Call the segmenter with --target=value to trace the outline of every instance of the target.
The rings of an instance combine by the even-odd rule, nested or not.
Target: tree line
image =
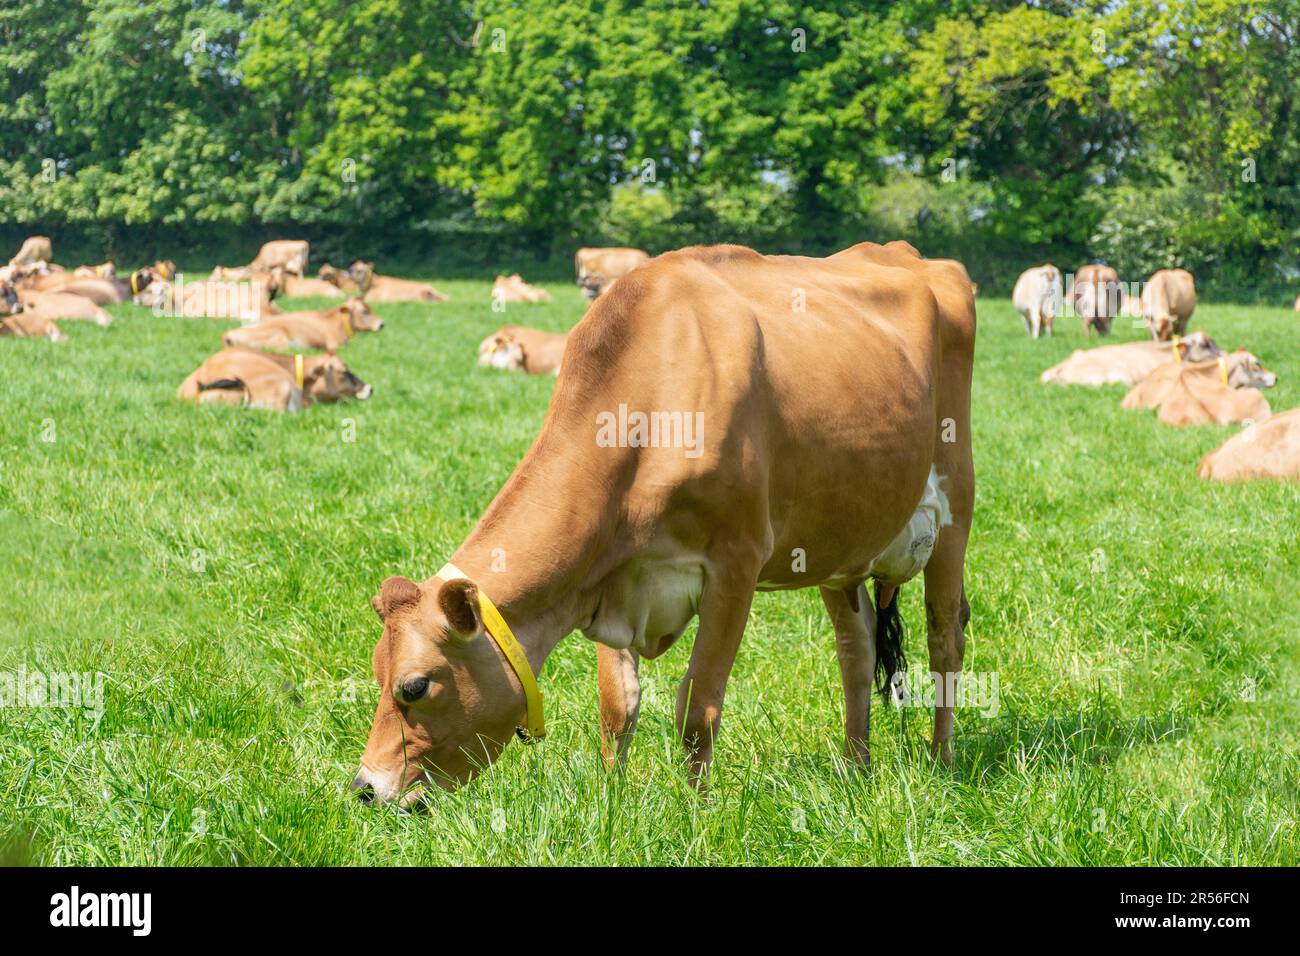
[[[768,251],[821,252],[863,239],[909,238],[927,253],[957,255],[991,283],[1009,282],[1015,269],[1050,256],[1066,269],[1097,257],[1136,277],[1173,264],[1242,294],[1288,284],[1300,263],[1299,0],[1043,0],[1031,3],[959,0],[148,0],[0,0],[0,217],[16,234],[30,228],[121,244],[184,235],[191,241],[247,241],[287,227],[376,252],[396,246],[490,261],[503,255],[564,256],[577,243],[613,242],[660,250],[694,242],[736,241]]]

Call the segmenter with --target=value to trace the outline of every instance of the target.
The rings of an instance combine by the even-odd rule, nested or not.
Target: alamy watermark
[[[104,676],[102,672],[67,672],[30,669],[25,659],[15,671],[0,671],[0,708],[49,708],[69,711],[80,710],[97,719],[104,713]]]
[[[928,671],[919,664],[905,671],[894,673],[889,687],[891,700],[896,706],[930,709],[937,706],[979,710],[981,716],[991,719],[996,717],[1000,710],[1000,681],[998,672],[966,672],[942,674]]]
[[[616,411],[601,411],[596,416],[596,445],[603,448],[682,448],[687,459],[699,458],[703,452],[704,413],[700,411],[693,412],[657,410],[648,412],[629,409],[625,403],[620,403]]]

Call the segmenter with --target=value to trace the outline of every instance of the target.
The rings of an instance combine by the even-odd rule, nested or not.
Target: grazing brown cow
[[[23,311],[41,313],[53,319],[87,320],[106,327],[112,323],[111,316],[91,300],[80,295],[66,292],[35,292],[28,290],[21,290],[19,296],[25,307]]]
[[[509,303],[526,303],[549,302],[553,299],[548,290],[528,285],[518,273],[509,276],[497,275],[494,281],[492,296],[494,302]]]
[[[478,349],[478,361],[481,366],[520,371],[530,374],[558,374],[568,334],[547,332],[508,324],[483,340]]]
[[[577,249],[575,256],[575,267],[577,274],[577,282],[589,299],[594,299],[608,292],[616,280],[649,260],[649,254],[640,249],[625,247],[584,248]]]
[[[361,298],[351,298],[345,303],[331,309],[285,313],[268,318],[256,324],[230,330],[223,335],[223,344],[230,346],[240,345],[256,348],[299,348],[336,349],[347,343],[356,332],[377,332],[383,328],[384,323]]]
[[[1196,363],[1172,363],[1159,367],[1129,391],[1122,402],[1124,409],[1156,408],[1162,405],[1174,392],[1183,378],[1197,376],[1234,388],[1268,389],[1276,385],[1277,378],[1274,373],[1264,368],[1257,357],[1241,348],[1212,361]]]
[[[1143,380],[1156,368],[1179,361],[1198,362],[1216,358],[1224,353],[1202,330],[1178,340],[1177,345],[1151,342],[1140,342],[1076,350],[1066,359],[1041,373],[1040,380],[1043,384],[1099,386],[1113,384],[1132,386]]]
[[[1116,270],[1103,264],[1090,264],[1082,267],[1076,272],[1071,296],[1074,307],[1082,322],[1083,330],[1090,335],[1094,327],[1102,337],[1109,335],[1114,317],[1119,314],[1123,304],[1122,288]]]
[[[907,243],[864,243],[825,259],[763,255],[737,246],[694,247],[666,254],[624,277],[573,329],[548,415],[532,447],[448,565],[421,583],[390,576],[372,602],[385,625],[372,660],[380,701],[354,786],[364,799],[415,801],[426,783],[455,786],[492,761],[521,725],[534,738],[544,731],[535,675],[560,640],[576,629],[597,642],[602,732],[609,760],[624,753],[639,707],[638,659],[664,654],[698,613],[700,625],[677,701],[678,728],[698,782],[709,766],[726,686],[756,591],[818,587],[834,627],[845,696],[846,752],[865,765],[873,672],[900,673],[896,589],[923,568],[930,666],[938,677],[932,753],[950,762],[954,694],[969,613],[962,578],[974,496],[969,406],[976,319],[967,274],[958,262],[922,259]],[[791,312],[793,290],[802,290],[803,311]],[[863,584],[876,581],[875,607]]]
[[[1183,335],[1197,304],[1193,276],[1184,269],[1157,270],[1148,281],[1143,290],[1141,299],[1143,314],[1154,341],[1169,341],[1175,336]]]
[[[48,263],[52,261],[52,243],[48,237],[34,236],[26,239],[18,251],[9,261],[9,266],[26,266],[38,263]]]
[[[372,393],[371,385],[361,382],[332,351],[322,355],[280,355],[241,348],[228,348],[211,356],[182,382],[177,394],[178,398],[203,403],[215,402],[295,412],[312,403],[329,403],[352,397],[366,400]]]
[[[1041,330],[1045,329],[1049,337],[1052,335],[1055,316],[1063,301],[1061,272],[1051,263],[1028,269],[1021,274],[1013,288],[1012,299],[1013,305],[1021,317],[1027,331],[1033,339],[1038,339]]]
[[[305,240],[275,240],[266,243],[261,247],[256,257],[245,268],[254,273],[267,272],[277,267],[282,267],[288,272],[301,277],[305,276],[309,260],[309,243]]]
[[[1300,480],[1300,409],[1291,409],[1258,423],[1254,423],[1202,458],[1197,468],[1200,478],[1228,482],[1262,479],[1279,479]]]

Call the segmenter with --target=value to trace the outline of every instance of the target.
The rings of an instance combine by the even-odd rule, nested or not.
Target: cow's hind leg
[[[958,681],[963,665],[965,640],[964,629],[970,614],[964,591],[963,574],[967,529],[950,526],[943,529],[925,572],[925,599],[927,623],[927,639],[930,667],[935,685],[935,701],[934,732],[931,746],[932,754],[947,764],[953,760],[952,744],[954,708]]]
[[[597,644],[597,654],[600,709],[601,751],[605,765],[611,769],[625,761],[638,718],[641,694],[638,670],[639,656],[631,649],[617,649]]]
[[[869,766],[869,726],[873,676],[876,669],[875,612],[863,584],[849,589],[820,588],[820,593],[835,630],[837,655],[840,667],[845,701],[845,756],[863,766]]]

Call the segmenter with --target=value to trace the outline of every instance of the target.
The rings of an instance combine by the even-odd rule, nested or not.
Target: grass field
[[[644,668],[643,715],[625,775],[598,770],[595,652],[579,634],[563,642],[541,673],[551,734],[540,747],[510,746],[492,773],[416,815],[364,808],[346,793],[374,714],[370,654],[380,628],[368,601],[386,575],[428,576],[452,553],[526,449],[543,418],[553,381],[478,369],[474,348],[502,320],[564,330],[582,314],[577,290],[555,285],[556,303],[492,313],[487,282],[441,282],[451,303],[379,305],[388,327],[349,343],[342,356],[376,390],[373,399],[290,415],[186,406],[172,398],[179,381],[219,346],[220,321],[154,318],[147,310],[117,306],[112,328],[65,321],[69,343],[0,339],[0,674],[104,673],[102,713],[35,706],[0,707],[0,862],[111,864],[1296,864],[1300,680],[1300,484],[1211,485],[1196,478],[1195,463],[1233,429],[1172,430],[1118,406],[1123,390],[1046,389],[1037,373],[1083,343],[1072,321],[1052,341],[1029,342],[1006,300],[981,300],[974,404],[978,504],[966,575],[972,610],[965,669],[998,675],[997,716],[959,711],[953,769],[928,761],[929,714],[917,709],[873,708],[873,772],[846,772],[839,759],[842,701],[832,633],[815,591],[759,596],[730,685],[710,793],[696,794],[681,771],[671,709],[693,635]],[[1202,305],[1193,320],[1226,346],[1249,345],[1281,378],[1269,397],[1275,411],[1300,405],[1300,319],[1285,309]],[[909,658],[924,663],[922,587],[903,590]],[[1121,320],[1117,339],[1141,337]]]

